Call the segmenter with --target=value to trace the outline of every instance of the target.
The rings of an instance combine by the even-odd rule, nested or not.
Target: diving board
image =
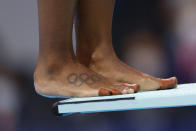
[[[85,113],[102,112],[117,111],[132,110],[143,109],[162,108],[175,107],[192,106],[196,106],[196,83],[192,83],[188,84],[181,84],[176,87],[178,88],[172,89],[162,90],[150,91],[140,92],[132,94],[121,95],[107,96],[93,97],[75,98],[71,98],[64,100],[58,102],[54,104],[53,109],[53,113],[54,111],[57,116],[65,116],[70,114],[79,113]]]

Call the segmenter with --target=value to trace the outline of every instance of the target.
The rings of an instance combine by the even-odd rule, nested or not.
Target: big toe
[[[160,89],[164,89],[175,88],[177,87],[177,82],[178,84],[177,79],[176,77],[170,77],[172,78],[164,79],[160,79]]]

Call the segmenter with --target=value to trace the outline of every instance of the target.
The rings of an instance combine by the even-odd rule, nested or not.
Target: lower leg
[[[78,7],[79,14],[78,12],[77,29],[77,56],[81,63],[85,65],[96,72],[112,80],[119,82],[125,82],[139,84],[141,90],[151,90],[169,88],[175,87],[177,82],[176,78],[166,79],[162,79],[156,78],[140,72],[128,66],[120,61],[116,56],[112,46],[111,33],[112,18],[113,12],[114,0],[106,0],[108,1],[102,0],[81,0]],[[88,46],[88,48],[84,47]]]
[[[111,39],[112,39],[111,34],[111,27],[113,10],[114,4],[114,0],[80,0],[78,6],[78,15],[76,21],[77,42],[77,56],[82,56],[78,58],[82,64],[88,65],[91,59],[92,54],[97,48],[102,47],[102,51],[101,54],[105,54],[109,53],[109,54],[105,56],[114,55],[115,55],[112,44]]]
[[[57,92],[63,88],[57,86],[61,85],[62,87],[63,83],[59,82],[61,74],[64,69],[65,65],[69,65],[73,60],[74,56],[72,48],[72,28],[74,9],[76,5],[76,0],[38,0],[39,25],[39,55],[37,64],[36,69],[34,75],[34,79],[35,87],[36,91],[42,94],[54,96],[57,95],[55,96],[61,95]],[[64,93],[66,92],[61,91],[63,95],[69,95],[69,93]],[[59,76],[58,78],[55,76]],[[68,92],[70,91],[65,91]]]
[[[127,86],[114,86],[105,78],[90,70],[81,64],[75,59],[72,47],[72,29],[74,12],[77,0],[38,0],[39,16],[40,45],[38,63],[34,74],[34,78],[35,88],[38,93],[43,95],[52,96],[57,96],[82,97],[102,95],[113,95],[117,94],[130,93],[134,91]]]
[[[64,63],[74,59],[74,55],[72,47],[72,33],[73,17],[76,4],[76,0],[38,0],[39,16],[39,30],[40,40],[39,45],[40,43],[39,52],[39,59],[38,63],[39,65],[41,61],[46,66],[49,72],[56,71],[56,69],[60,69],[61,65],[66,64]]]

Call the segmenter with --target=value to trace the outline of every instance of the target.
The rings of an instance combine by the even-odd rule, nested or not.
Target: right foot
[[[115,85],[107,79],[90,70],[77,62],[71,61],[73,62],[66,63],[61,67],[60,68],[54,65],[47,68],[43,62],[38,62],[38,64],[36,70],[34,74],[34,79],[35,89],[37,93],[45,96],[56,97],[80,97],[101,96],[116,95],[134,93],[134,88],[138,88],[138,86],[136,85]]]
[[[122,62],[117,58],[115,53],[111,46],[107,46],[107,45],[111,45],[113,44],[103,43],[104,44],[96,43],[97,44],[92,43],[92,45],[96,45],[91,49],[89,48],[85,50],[81,48],[78,49],[78,58],[82,64],[83,64],[90,69],[110,80],[115,81],[119,83],[133,83],[139,85],[140,89],[140,90],[145,91],[163,89],[175,88],[177,85],[177,79],[176,77],[172,77],[168,79],[163,79],[154,77],[144,73],[138,71],[134,69]],[[88,50],[92,51],[91,52],[90,54]],[[85,44],[80,44],[83,45]]]

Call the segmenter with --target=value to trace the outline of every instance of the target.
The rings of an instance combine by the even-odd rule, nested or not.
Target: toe
[[[121,93],[122,94],[130,94],[135,92],[133,88],[128,86],[122,86],[124,87],[119,87],[118,89]]]
[[[122,93],[120,89],[114,89],[116,88],[112,89],[112,95],[121,95]]]
[[[170,77],[172,78],[164,79],[160,79],[160,89],[164,89],[175,88],[177,87],[177,78],[175,77]]]
[[[133,88],[126,86],[128,87],[118,87],[118,89],[116,88],[112,89],[112,95],[116,95],[127,94],[134,93],[134,89],[131,89]]]
[[[117,86],[119,87],[107,88],[108,89],[104,88],[100,88],[99,90],[99,94],[98,92],[99,96],[106,96],[113,95],[117,95],[128,94],[136,92],[135,91],[132,87],[126,86]]]
[[[129,93],[127,94],[131,94],[135,92],[135,90],[131,88],[129,88],[127,92]]]
[[[112,95],[112,91],[108,89],[102,88],[100,88],[98,93],[100,97],[101,96],[107,96]]]
[[[138,92],[140,88],[140,86],[136,84],[123,83],[123,84],[121,85],[126,86],[134,90],[134,93]]]
[[[130,87],[127,87],[123,89],[122,92],[124,94],[131,94],[135,92],[135,90],[134,89]]]

